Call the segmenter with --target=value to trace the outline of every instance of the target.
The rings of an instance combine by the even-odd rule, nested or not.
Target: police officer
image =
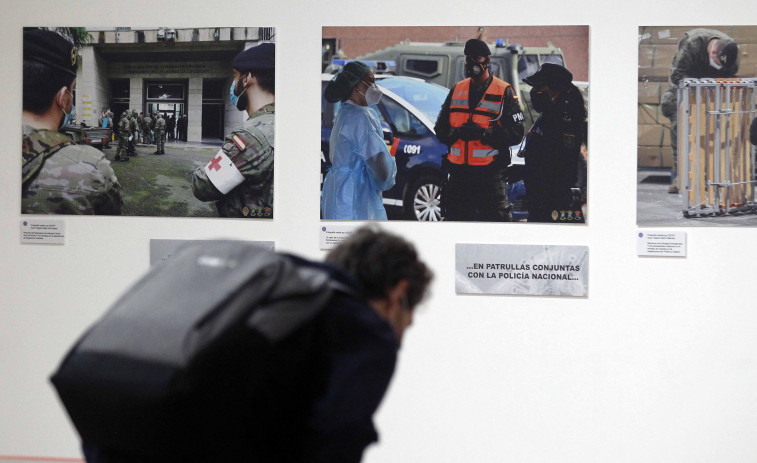
[[[160,155],[165,154],[164,146],[165,142],[165,134],[166,122],[161,113],[157,113],[157,118],[155,122],[155,132],[156,150],[153,154]]]
[[[738,53],[738,46],[731,37],[719,31],[708,29],[699,28],[687,31],[679,42],[678,50],[673,60],[669,81],[670,85],[668,89],[661,97],[661,110],[664,116],[671,120],[671,143],[673,150],[673,159],[672,182],[669,188],[669,193],[676,195],[679,191],[677,178],[678,154],[678,127],[677,114],[678,110],[677,91],[680,81],[685,78],[723,78],[734,77],[738,71],[739,66]]]
[[[446,220],[469,221],[512,221],[511,206],[507,194],[507,168],[510,163],[510,146],[518,144],[522,139],[524,131],[522,114],[517,97],[510,84],[494,76],[490,71],[490,50],[486,43],[478,39],[472,39],[465,42],[465,78],[453,87],[443,105],[435,126],[437,137],[451,148],[444,165],[450,175],[441,195],[442,208]]]
[[[529,217],[528,222],[579,223],[586,221],[581,206],[581,192],[577,187],[581,147],[586,141],[587,127],[584,101],[579,89],[572,82],[572,73],[561,65],[546,62],[531,76],[522,80],[531,87],[531,103],[535,111],[541,114],[527,135],[525,145],[519,156],[525,157],[524,179]]]
[[[240,52],[233,61],[233,79],[230,90],[231,103],[239,110],[247,112],[248,118],[241,129],[234,131],[227,137],[221,150],[205,165],[196,169],[193,176],[193,193],[200,201],[215,201],[220,217],[273,218],[274,119],[275,105],[275,44],[266,42]]]
[[[101,151],[86,145],[76,145],[65,135],[58,131],[75,114],[74,99],[78,53],[75,47],[56,32],[38,29],[23,31],[23,98],[22,189],[21,212],[25,214],[120,214],[122,202],[118,181],[110,164]]]

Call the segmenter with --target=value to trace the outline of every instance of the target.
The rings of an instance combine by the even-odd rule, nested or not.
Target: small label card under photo
[[[686,257],[686,232],[674,231],[639,231],[637,237],[637,255],[642,256],[673,257]]]
[[[330,250],[338,246],[341,242],[352,234],[360,226],[354,225],[322,225],[320,231],[320,250]]]
[[[170,259],[182,245],[192,242],[209,242],[213,240],[192,240],[170,239],[150,239],[150,265],[151,267],[159,263]],[[271,251],[274,251],[275,242],[271,241],[254,241],[252,242]]]
[[[486,294],[584,297],[588,295],[588,247],[584,246],[518,245],[466,244],[456,243],[455,284],[457,294]]]
[[[21,221],[21,243],[48,244],[65,244],[65,220],[35,219],[25,219]]]

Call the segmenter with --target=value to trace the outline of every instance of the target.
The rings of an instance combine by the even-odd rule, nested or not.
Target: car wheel
[[[407,190],[403,202],[404,215],[407,220],[428,221],[442,221],[443,219],[441,212],[440,201],[441,181],[433,176],[423,175],[414,181]]]

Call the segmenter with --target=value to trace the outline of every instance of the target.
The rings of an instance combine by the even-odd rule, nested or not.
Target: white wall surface
[[[0,67],[0,151],[4,160],[0,175],[0,455],[79,457],[77,438],[47,379],[70,345],[147,267],[150,238],[232,238],[274,240],[280,249],[318,258],[318,170],[320,37],[322,25],[529,25],[589,24],[591,37],[590,180],[589,226],[567,227],[528,224],[390,223],[385,227],[412,239],[437,273],[432,298],[419,313],[403,347],[397,373],[376,419],[382,441],[366,452],[366,463],[540,462],[599,463],[614,462],[757,462],[757,310],[754,299],[757,236],[751,228],[693,228],[688,230],[687,259],[637,258],[635,252],[637,33],[638,25],[757,24],[755,3],[739,0],[713,5],[700,0],[685,2],[625,2],[545,0],[541,2],[362,0],[321,2],[232,0],[211,5],[204,1],[61,2],[52,0],[6,1],[0,23],[3,63]],[[147,26],[198,27],[217,26],[276,26],[278,54],[275,221],[121,217],[66,217],[67,244],[60,246],[19,244],[22,25]],[[454,246],[455,242],[587,245],[590,249],[589,297],[580,299],[454,295]]]

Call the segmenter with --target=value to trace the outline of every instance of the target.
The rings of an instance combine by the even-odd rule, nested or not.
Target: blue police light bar
[[[388,71],[394,71],[396,68],[396,62],[394,61],[373,60],[361,61],[369,66],[373,71],[385,72]],[[345,65],[349,62],[356,60],[334,59],[332,61],[332,68],[337,69]]]
[[[496,47],[502,47],[504,46],[504,42],[502,38],[498,38],[496,41]]]

